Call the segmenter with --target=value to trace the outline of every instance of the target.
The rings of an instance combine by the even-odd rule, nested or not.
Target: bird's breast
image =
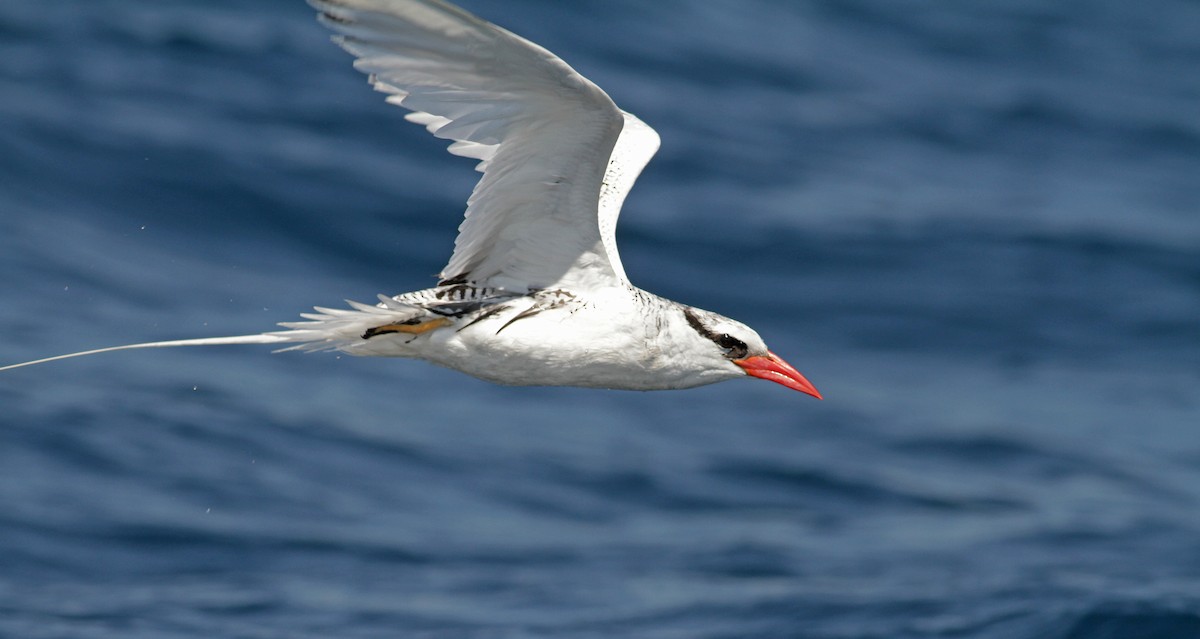
[[[647,390],[668,387],[671,381],[660,376],[661,363],[652,339],[647,339],[646,317],[626,299],[596,299],[562,291],[553,291],[483,309],[429,335],[418,357],[493,382],[512,385],[556,385]]]

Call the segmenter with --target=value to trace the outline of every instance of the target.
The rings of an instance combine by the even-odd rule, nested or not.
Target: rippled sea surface
[[[0,636],[17,638],[700,637],[1125,639],[1200,637],[1200,3],[1179,0],[896,2],[892,0],[478,1],[468,8],[553,50],[663,134],[663,148],[627,202],[620,233],[626,270],[640,287],[746,321],[823,391],[825,402],[750,380],[663,394],[494,386],[417,362],[271,353],[266,346],[124,352],[0,373]],[[300,0],[61,0],[0,3],[0,363],[129,342],[259,332],[319,305],[425,288],[446,260],[475,173],[373,92]]]

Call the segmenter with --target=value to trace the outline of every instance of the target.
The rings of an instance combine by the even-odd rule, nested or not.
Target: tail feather
[[[282,322],[278,325],[290,330],[266,333],[283,338],[296,344],[279,350],[284,351],[300,350],[306,352],[336,350],[355,355],[377,354],[367,348],[363,336],[371,329],[381,325],[406,321],[425,313],[420,307],[398,301],[380,294],[381,304],[372,306],[346,299],[350,309],[334,309],[314,306],[315,313],[304,313],[300,315],[307,321]]]
[[[230,345],[249,344],[270,344],[293,341],[283,334],[266,334],[223,337],[175,340],[132,344],[82,351],[8,365],[0,366],[0,371],[8,370],[65,359],[116,351],[149,348],[160,348],[190,346]]]
[[[66,359],[116,351],[149,348],[254,344],[292,344],[276,351],[310,351],[339,350],[350,354],[363,355],[378,354],[357,347],[366,344],[362,336],[370,329],[380,325],[408,320],[425,311],[418,307],[380,295],[381,304],[373,306],[347,300],[352,309],[335,309],[315,307],[316,312],[300,314],[308,321],[287,322],[279,323],[285,330],[253,335],[159,341],[109,347],[59,355],[0,367],[0,371],[4,371]]]

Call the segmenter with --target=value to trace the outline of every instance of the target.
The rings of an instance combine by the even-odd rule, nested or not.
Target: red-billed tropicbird
[[[796,370],[770,351],[755,331],[733,319],[656,296],[629,283],[615,245],[615,227],[622,203],[638,175],[659,147],[659,137],[648,125],[616,106],[606,93],[546,49],[441,0],[310,0],[322,22],[338,33],[334,41],[356,57],[355,65],[391,103],[412,111],[405,116],[440,138],[451,140],[450,153],[478,160],[482,178],[473,191],[451,257],[434,288],[388,297],[373,306],[350,302],[351,309],[318,308],[302,322],[282,323],[286,330],[254,335],[152,342],[99,349],[6,366],[3,370],[70,357],[123,349],[226,344],[293,344],[283,350],[336,350],[355,355],[418,358],[500,384],[573,386],[645,390],[689,388],[746,376],[766,379],[820,398],[818,391]]]

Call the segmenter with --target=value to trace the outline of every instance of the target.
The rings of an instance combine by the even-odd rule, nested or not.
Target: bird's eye
[[[748,349],[745,343],[738,339],[724,333],[717,336],[714,341],[723,349],[726,351],[726,355],[733,359],[743,359],[748,353]]]

